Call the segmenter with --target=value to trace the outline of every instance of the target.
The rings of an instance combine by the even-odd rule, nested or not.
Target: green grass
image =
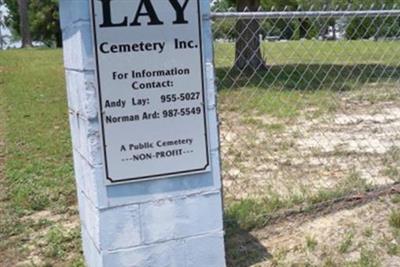
[[[347,233],[346,233],[344,238],[340,244],[338,249],[340,253],[344,254],[349,252],[349,250],[353,244],[353,240],[354,234],[353,232],[349,232]]]
[[[386,244],[387,248],[387,251],[388,255],[395,256],[399,256],[400,254],[400,245],[397,244],[392,242],[390,242]]]
[[[79,231],[68,231],[68,230],[56,227],[52,227],[48,232],[45,238],[46,242],[45,251],[45,255],[50,258],[60,259],[65,259],[70,251],[76,250],[80,248],[80,235]]]
[[[28,215],[41,210],[50,210],[54,213],[65,213],[70,207],[74,207],[76,202],[72,163],[65,85],[61,50],[43,50],[31,49],[29,50],[11,50],[0,53],[0,97],[3,101],[2,110],[5,114],[6,119],[3,131],[6,144],[6,160],[4,174],[5,178],[3,182],[7,196],[7,204],[4,213],[8,215],[0,218],[0,237],[2,247],[7,248],[14,247],[18,249],[32,233],[50,226],[46,224],[36,224],[24,219]],[[25,251],[19,249],[18,256],[23,259]],[[49,248],[51,248],[54,239],[49,239]],[[73,248],[74,252],[79,254],[79,250]],[[78,241],[80,236],[74,236]]]
[[[309,40],[304,41],[272,42],[264,42],[262,49],[263,55],[269,65],[274,65],[283,64],[288,65],[293,64],[295,65],[300,63],[305,64],[313,63],[314,64],[344,64],[348,65],[353,64],[360,64],[382,63],[397,66],[400,60],[400,49],[398,42],[386,41],[377,42],[364,40],[360,41],[330,42],[324,42]],[[217,68],[228,68],[233,65],[234,59],[234,48],[232,44],[228,43],[218,43],[215,47],[215,54],[217,55],[215,62]]]
[[[228,204],[228,206],[225,210],[226,218],[226,227],[231,228],[239,227],[245,230],[250,230],[263,227],[268,225],[271,215],[275,214],[279,211],[301,205],[304,211],[312,211],[313,205],[345,196],[351,193],[361,192],[367,190],[370,186],[357,173],[351,172],[344,180],[340,182],[333,188],[321,190],[313,193],[305,192],[301,195],[297,194],[293,194],[288,197],[284,197],[272,192],[268,193],[266,197],[262,198],[250,198]]]
[[[389,222],[390,226],[396,229],[396,230],[400,230],[400,212],[398,211],[392,211],[389,218]]]
[[[294,194],[287,197],[283,197],[270,191],[264,198],[250,198],[228,204],[226,203],[225,214],[226,248],[229,261],[233,263],[229,266],[248,266],[247,263],[253,263],[260,259],[265,258],[265,251],[258,249],[252,250],[250,259],[249,254],[245,254],[238,252],[237,247],[243,246],[239,240],[248,239],[246,232],[266,227],[270,222],[271,216],[281,211],[301,205],[303,211],[308,212],[312,212],[313,205],[319,203],[348,195],[348,194],[366,190],[370,187],[356,172],[352,171],[345,179],[337,184],[334,188],[323,190],[313,193],[305,192],[301,195]],[[342,253],[346,253],[352,244],[352,235],[348,234],[337,249]],[[318,244],[316,240],[312,237],[307,237],[306,242],[306,246],[310,252],[315,250]],[[371,258],[366,254],[360,261],[348,266],[364,266],[357,264],[369,261],[375,263],[375,258]],[[330,261],[326,261],[324,266],[339,266]],[[271,262],[275,261],[279,262],[275,255]],[[371,267],[376,265],[366,265]]]
[[[259,115],[268,114],[278,118],[292,118],[297,116],[308,107],[315,107],[317,110],[310,112],[309,117],[313,117],[322,114],[336,110],[337,106],[336,102],[332,100],[336,98],[330,91],[318,91],[311,93],[306,93],[298,91],[263,90],[258,87],[243,87],[243,88],[232,90],[224,90],[220,92],[221,105],[226,111],[241,112],[246,112],[250,113],[256,111]]]
[[[368,227],[363,231],[363,235],[368,238],[370,238],[373,234],[373,228],[370,226]]]
[[[291,41],[289,42],[272,42],[263,44],[263,50],[268,66],[268,70],[259,70],[255,73],[244,73],[233,68],[235,51],[233,45],[228,43],[219,43],[215,45],[216,65],[221,104],[225,109],[243,113],[257,111],[261,114],[268,114],[279,118],[296,117],[308,109],[305,115],[312,118],[338,109],[337,93],[358,90],[378,82],[383,83],[388,87],[394,87],[400,76],[400,48],[397,42],[354,41],[348,42]],[[383,99],[376,92],[368,95],[371,101],[385,100],[389,97],[385,94]]]
[[[21,211],[26,210],[30,211],[48,209],[63,209],[75,203],[74,188],[71,159],[71,151],[64,78],[61,57],[61,50],[29,50],[19,51],[15,50],[0,53],[1,81],[2,85],[1,96],[6,102],[5,110],[7,118],[5,133],[7,148],[7,158],[5,172],[10,191],[9,196],[16,209]]]
[[[314,251],[318,244],[317,239],[316,241],[315,237],[311,236],[306,236],[306,246],[310,251]]]

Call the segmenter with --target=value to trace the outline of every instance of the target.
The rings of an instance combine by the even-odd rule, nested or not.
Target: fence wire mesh
[[[248,9],[243,12],[216,12],[212,14],[217,82],[219,90],[219,107],[225,202],[227,207],[244,204],[263,205],[266,213],[298,204],[311,204],[399,182],[400,156],[400,10],[394,9],[371,10],[301,11],[252,11]]]

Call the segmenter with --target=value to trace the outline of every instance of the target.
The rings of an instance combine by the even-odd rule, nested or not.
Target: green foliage
[[[12,31],[13,35],[19,35],[20,30],[19,27],[19,21],[18,4],[17,0],[3,0],[3,1],[7,8],[9,12],[9,14],[5,19],[5,23]]]
[[[322,9],[324,6],[333,7],[347,8],[350,4],[355,7],[362,5],[367,8],[373,5],[378,7],[384,5],[390,7],[396,4],[400,4],[400,0],[260,0],[261,6],[266,9],[270,9],[273,7],[278,10],[283,10],[286,6],[290,10],[294,10],[298,8],[302,8],[303,10],[308,9],[312,6],[315,10]],[[218,0],[214,5],[217,7],[223,7],[225,11],[226,9],[235,5],[237,1],[244,1],[250,2],[247,0]]]
[[[350,22],[346,30],[346,37],[351,40],[362,39],[368,39],[372,38],[377,39],[381,37],[387,37],[385,38],[395,37],[399,37],[400,33],[400,20],[397,18],[353,18]]]
[[[4,16],[4,12],[0,9],[0,27],[6,27],[5,22]],[[4,0],[0,0],[0,7],[4,4],[3,1]]]
[[[212,31],[213,29],[213,35],[215,39],[234,39],[238,37],[238,33],[235,29],[235,21],[231,20],[224,20],[222,21],[215,21],[213,24]]]
[[[288,40],[311,39],[320,37],[325,35],[329,26],[334,27],[336,23],[336,19],[301,19],[297,20],[283,19],[265,21],[261,23],[261,34],[265,36],[273,36]],[[365,10],[374,5],[376,9],[381,9],[384,4],[387,9],[392,8],[395,4],[400,4],[400,0],[328,0],[330,1],[322,0],[261,0],[260,3],[264,10],[299,10],[308,10],[312,8],[315,10],[320,10],[325,8],[334,9],[338,7],[342,9],[347,9],[350,4],[357,10],[361,4]],[[356,18],[346,21],[345,32],[345,38],[354,40],[387,37],[385,38],[400,37],[400,18]],[[217,38],[222,38],[231,39],[236,37],[238,33],[233,34],[234,23],[231,21],[228,27],[226,22],[222,23],[224,25],[215,24],[215,31]],[[224,11],[235,6],[236,0],[219,0],[213,6],[213,10]]]
[[[59,21],[58,0],[30,0],[30,7],[31,8],[30,15],[30,19],[31,23],[32,35],[35,40],[39,40],[45,43],[49,46],[54,43],[55,43],[57,47],[61,47],[62,43],[61,30],[60,31]]]
[[[40,41],[44,43],[48,46],[56,45],[57,47],[61,47],[62,43],[61,32],[59,22],[58,0],[29,0],[29,24],[33,41]],[[14,35],[18,36],[20,35],[19,22],[18,5],[17,0],[3,0],[9,10],[9,15],[6,20],[7,25],[11,28]]]
[[[213,11],[219,11],[217,12],[227,11],[232,7],[232,3],[230,1],[224,0],[217,0],[212,4],[211,9]]]

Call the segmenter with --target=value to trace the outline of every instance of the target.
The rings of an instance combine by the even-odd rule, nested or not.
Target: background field
[[[216,43],[216,62],[218,81],[225,202],[226,238],[228,262],[231,266],[400,266],[400,196],[390,188],[381,194],[363,194],[379,186],[391,185],[399,181],[400,138],[400,45],[396,42],[351,41],[345,42],[294,41],[264,44],[263,50],[270,68],[249,77],[231,69],[234,56],[233,44]],[[78,215],[76,205],[63,67],[60,50],[41,50],[35,49],[0,52],[0,260],[0,266],[82,266]],[[329,202],[318,209],[314,205],[359,192],[361,200],[354,205],[338,205]],[[272,218],[280,212],[296,208],[300,205],[303,211]]]

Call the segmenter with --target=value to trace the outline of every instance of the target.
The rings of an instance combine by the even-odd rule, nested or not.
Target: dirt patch
[[[351,193],[356,197],[373,188],[379,188],[394,184],[400,180],[400,93],[397,86],[388,88],[372,86],[361,90],[336,94],[332,101],[337,101],[336,108],[332,111],[322,113],[314,106],[302,105],[306,107],[298,116],[278,118],[252,110],[242,110],[238,112],[233,108],[221,107],[221,149],[223,165],[223,179],[226,204],[230,201],[271,197],[271,202],[277,198],[301,202],[303,207],[308,207],[304,201],[310,201],[307,196],[323,196],[312,200],[333,199],[339,197],[331,193],[342,187],[355,192]],[[376,266],[375,263],[385,266],[400,266],[400,236],[389,225],[389,217],[392,211],[400,209],[399,201],[392,201],[391,196],[384,196],[376,200],[354,208],[332,209],[329,214],[312,211],[301,213],[293,217],[284,217],[276,223],[268,225],[264,228],[243,234],[235,233],[229,239],[228,244],[235,243],[235,251],[241,251],[243,255],[231,255],[231,266],[345,266],[350,262],[357,266]],[[242,202],[242,209],[246,209],[246,202]],[[252,205],[246,211],[251,213]],[[273,218],[278,212],[269,215]]]
[[[68,251],[70,246],[75,246],[80,244],[80,239],[77,239],[74,235],[79,232],[80,227],[78,214],[75,208],[61,214],[56,214],[47,210],[41,211],[22,218],[22,222],[26,225],[30,225],[31,229],[38,229],[30,232],[25,236],[25,240],[22,248],[26,253],[27,256],[21,259],[17,264],[17,266],[43,266],[49,263],[52,263],[53,258],[57,258],[56,262],[61,259],[65,262],[76,259],[77,255]],[[58,262],[57,264],[62,264]]]
[[[299,195],[312,194],[325,190],[329,190],[350,180],[364,183],[371,186],[389,184],[399,180],[400,162],[400,93],[395,99],[393,91],[388,98],[387,92],[382,92],[383,96],[378,97],[379,91],[374,91],[374,101],[363,99],[368,91],[361,96],[359,92],[342,93],[338,98],[338,109],[332,113],[327,113],[316,117],[312,115],[313,108],[309,107],[297,117],[276,119],[266,115],[258,115],[246,113],[236,113],[232,111],[221,111],[221,132],[224,188],[227,199],[238,199],[262,197],[272,193],[285,197],[297,194]]]
[[[399,256],[396,251],[391,251],[392,247],[400,245],[399,237],[389,225],[389,217],[392,211],[400,209],[400,204],[394,204],[390,197],[383,197],[378,200],[350,210],[343,210],[311,220],[304,218],[304,220],[288,221],[259,230],[251,232],[252,236],[260,242],[272,256],[271,258],[253,266],[308,266],[323,266],[330,261],[334,264],[329,266],[342,266],[346,263],[360,261],[363,254],[373,253],[372,257],[383,266],[400,266]]]

